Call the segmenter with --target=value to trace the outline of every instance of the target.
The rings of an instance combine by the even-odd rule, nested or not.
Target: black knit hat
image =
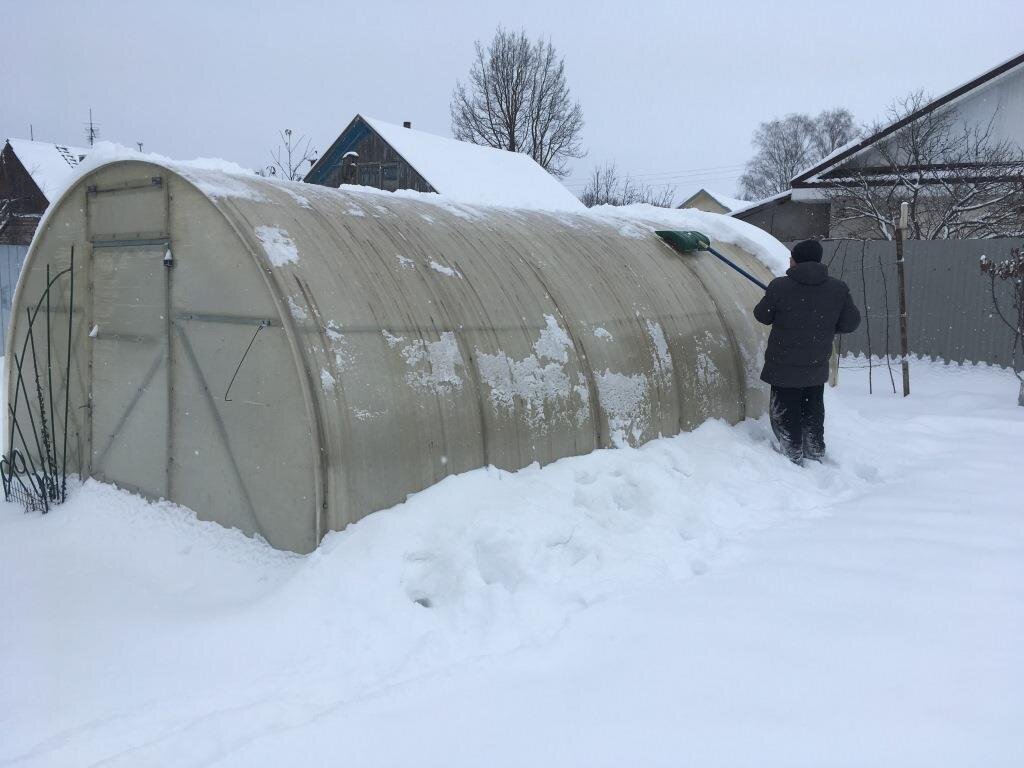
[[[823,252],[821,244],[816,240],[806,240],[798,243],[794,246],[791,252],[792,258],[796,263],[811,262],[820,262],[822,258]]]

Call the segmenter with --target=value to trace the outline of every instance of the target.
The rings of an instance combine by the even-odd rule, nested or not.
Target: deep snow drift
[[[867,396],[864,370],[843,371],[840,389],[827,392],[827,439],[835,463],[798,469],[770,450],[766,422],[708,423],[693,433],[508,474],[488,468],[453,478],[327,538],[318,552],[304,557],[279,552],[169,505],[151,504],[91,481],[46,517],[0,503],[0,766],[489,765],[911,766],[1024,764],[1019,722],[1024,703],[1024,513],[1019,480],[1024,410],[1015,406],[1017,382],[1007,371],[919,362],[912,366],[913,397]]]

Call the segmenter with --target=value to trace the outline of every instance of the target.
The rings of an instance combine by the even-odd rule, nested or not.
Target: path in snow
[[[0,765],[68,766],[353,764],[358,765],[986,765],[1024,765],[1018,722],[1024,703],[1024,514],[1018,473],[1024,426],[1013,377],[997,369],[948,367],[921,362],[913,366],[913,397],[867,396],[860,372],[844,372],[841,389],[828,392],[830,450],[839,464],[799,470],[768,449],[765,423],[718,424],[634,450],[604,451],[513,474],[486,469],[450,479],[329,539],[308,558],[281,553],[168,505],[150,505],[100,484],[86,483],[68,504],[45,517],[0,504]]]

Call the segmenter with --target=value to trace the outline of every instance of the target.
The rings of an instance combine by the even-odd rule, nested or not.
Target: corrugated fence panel
[[[6,334],[10,316],[11,302],[24,259],[28,249],[26,245],[0,245],[0,322],[0,355],[4,354],[6,346]]]
[[[1006,238],[982,240],[906,241],[905,247],[908,317],[908,345],[911,353],[957,362],[986,362],[1006,366],[1011,364],[1012,334],[995,314],[988,277],[980,272],[979,259],[983,254],[996,261],[1008,258],[1012,250],[1023,246],[1022,240]],[[895,243],[889,241],[827,240],[822,242],[831,274],[847,282],[864,319],[858,331],[841,338],[843,352],[880,355],[899,353],[899,302]],[[1012,308],[1009,285],[997,284],[999,301],[1005,310]],[[1024,366],[1024,360],[1017,358],[1017,368]]]

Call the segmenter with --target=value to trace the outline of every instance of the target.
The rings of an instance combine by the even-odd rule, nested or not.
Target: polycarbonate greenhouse
[[[767,397],[756,375],[765,334],[749,315],[759,291],[706,253],[682,257],[653,233],[654,225],[586,214],[471,207],[425,196],[335,190],[142,161],[103,164],[77,181],[51,208],[33,243],[14,300],[8,346],[6,387],[14,416],[8,416],[5,481],[29,495],[62,483],[62,471],[187,505],[202,517],[264,537],[276,547],[308,553],[323,536],[455,473],[489,465],[510,469],[690,430],[711,417],[733,422],[763,413]],[[756,276],[771,277],[750,253],[718,241],[715,246]]]

